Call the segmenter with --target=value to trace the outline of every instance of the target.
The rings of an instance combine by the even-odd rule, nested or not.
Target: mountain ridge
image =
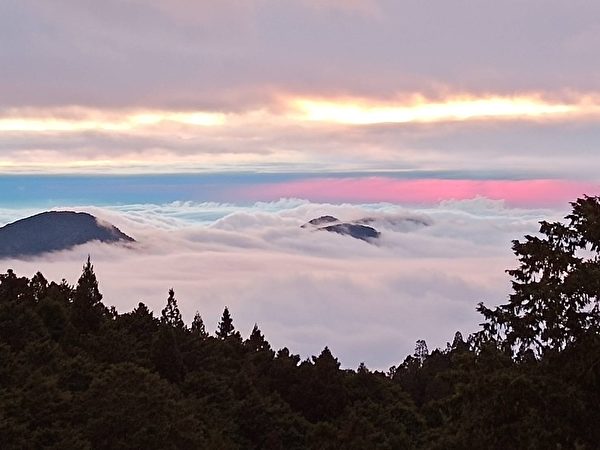
[[[359,222],[344,222],[333,216],[329,215],[326,215],[313,219],[300,227],[302,228],[309,228],[311,227],[318,231],[326,231],[352,237],[364,241],[369,242],[380,237],[381,233],[373,227],[372,227]]]
[[[133,238],[124,233],[112,224],[102,223],[94,216],[88,213],[71,211],[45,211],[7,224],[0,228],[0,259],[34,256],[50,252],[66,250],[88,242],[95,241],[106,243],[135,242]]]

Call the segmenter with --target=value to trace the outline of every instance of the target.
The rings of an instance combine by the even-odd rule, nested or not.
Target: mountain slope
[[[350,236],[354,238],[367,241],[370,239],[377,239],[381,233],[374,228],[369,226],[359,224],[347,223],[338,224],[327,226],[320,228],[320,230],[325,230],[330,232],[334,232],[340,234]]]
[[[342,222],[334,216],[326,215],[311,220],[300,227],[305,228],[312,228],[316,230],[322,230],[348,236],[368,242],[379,237],[381,233],[373,227],[365,225],[361,223]]]
[[[19,220],[0,228],[0,258],[7,258],[21,256],[33,256],[47,252],[63,250],[92,241],[98,241],[107,243],[122,242],[134,242],[134,239],[122,232],[117,228],[109,224],[100,224],[95,217],[87,213],[81,213],[69,211],[49,211]]]

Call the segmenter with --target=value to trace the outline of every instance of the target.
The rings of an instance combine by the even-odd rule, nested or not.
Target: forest
[[[465,338],[457,331],[445,347],[429,351],[424,340],[417,341],[414,353],[385,372],[371,370],[362,363],[356,370],[344,369],[326,346],[319,355],[304,360],[287,348],[273,349],[257,325],[246,338],[236,331],[232,314],[226,307],[215,334],[208,331],[199,313],[189,325],[183,322],[173,290],[169,290],[164,309],[155,316],[143,302],[129,313],[120,313],[105,304],[89,257],[76,285],[48,280],[39,272],[29,279],[9,270],[0,276],[0,447],[4,449],[536,449],[595,449],[600,439],[600,197],[584,197],[572,202],[572,212],[562,221],[541,223],[539,233],[512,242],[517,267],[507,271],[512,280],[512,293],[497,308],[479,304],[482,322],[479,331]],[[503,299],[485,299],[497,305]]]

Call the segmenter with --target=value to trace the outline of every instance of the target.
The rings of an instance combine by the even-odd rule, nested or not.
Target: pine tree
[[[149,309],[144,303],[140,302],[134,310],[126,316],[128,318],[127,325],[130,331],[136,335],[146,337],[151,335],[156,331],[158,324],[157,320]]]
[[[464,340],[464,339],[461,332],[457,331],[454,336],[452,344],[450,348],[452,350],[459,351],[463,351],[468,350],[469,346]]]
[[[29,279],[25,277],[17,277],[12,269],[8,269],[6,274],[0,274],[0,300],[8,300],[10,301],[18,299],[25,299],[30,297]]]
[[[218,325],[218,328],[216,332],[216,336],[221,339],[225,339],[235,334],[235,330],[232,318],[229,311],[227,307],[225,307],[223,312],[222,317]]]
[[[90,256],[88,255],[87,261],[84,265],[82,274],[79,279],[74,292],[72,307],[72,318],[74,325],[83,330],[97,330],[101,322],[107,314],[107,310],[102,301],[102,295],[99,291],[98,282],[92,265]]]
[[[41,272],[38,271],[31,279],[30,284],[35,301],[39,302],[39,301],[43,299],[47,292],[48,282]]]
[[[338,370],[340,366],[338,359],[334,357],[329,348],[326,345],[318,357],[313,356],[312,359],[315,366],[317,368],[334,372]]]
[[[485,316],[484,331],[477,336],[483,343],[487,338],[501,344],[506,351],[522,356],[534,349],[538,357],[548,351],[557,352],[562,351],[570,344],[600,331],[600,197],[585,197],[572,203],[573,211],[566,218],[568,223],[541,221],[540,237],[527,235],[524,242],[513,241],[513,250],[520,264],[516,269],[507,271],[512,277],[513,292],[509,298],[509,302],[491,310],[480,304],[477,310]]]
[[[161,313],[161,323],[168,325],[178,329],[183,329],[185,326],[180,312],[178,308],[177,301],[174,294],[174,290],[171,288],[169,291],[169,295],[167,300],[167,304]]]
[[[193,334],[203,339],[207,337],[208,337],[208,333],[206,332],[205,325],[201,316],[199,312],[196,312],[193,320],[191,326],[191,330]]]
[[[427,345],[425,341],[421,339],[416,341],[415,351],[414,352],[414,356],[419,362],[420,366],[422,366],[424,361],[429,355],[429,353]]]
[[[271,350],[271,346],[266,340],[264,336],[259,329],[257,324],[255,324],[251,333],[250,337],[245,341],[244,345],[252,352],[269,351]]]

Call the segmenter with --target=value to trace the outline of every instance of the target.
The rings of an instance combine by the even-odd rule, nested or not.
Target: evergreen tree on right
[[[524,242],[513,240],[513,250],[520,263],[518,267],[507,272],[512,276],[513,293],[509,296],[509,302],[490,310],[481,303],[477,309],[486,318],[479,340],[492,340],[502,346],[506,351],[519,357],[524,357],[533,351],[538,358],[548,352],[556,353],[590,334],[597,334],[600,330],[600,197],[585,197],[572,202],[572,213],[566,216],[568,223],[542,221],[538,236],[526,235]]]

